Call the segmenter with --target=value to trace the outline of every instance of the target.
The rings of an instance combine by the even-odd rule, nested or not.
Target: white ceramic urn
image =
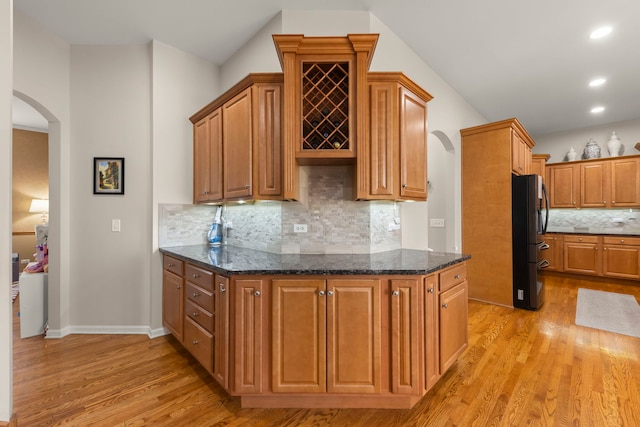
[[[614,131],[611,136],[608,142],[607,143],[607,148],[609,152],[610,157],[614,157],[620,155],[621,144],[622,145],[620,140]]]

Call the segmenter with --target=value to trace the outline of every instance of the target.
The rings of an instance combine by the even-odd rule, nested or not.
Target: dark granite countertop
[[[230,246],[211,247],[204,245],[166,247],[160,248],[160,252],[226,275],[257,275],[261,274],[272,275],[425,275],[469,259],[471,255],[403,249],[371,254],[279,254]]]

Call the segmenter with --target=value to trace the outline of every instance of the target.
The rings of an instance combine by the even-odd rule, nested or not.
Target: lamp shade
[[[49,200],[43,199],[32,199],[31,204],[29,210],[29,212],[34,213],[44,213],[49,211]]]

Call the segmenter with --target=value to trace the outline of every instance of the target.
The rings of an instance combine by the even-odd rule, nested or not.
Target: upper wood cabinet
[[[214,101],[189,118],[194,125],[194,203],[206,203],[245,199],[282,199],[284,186],[282,138],[282,97],[283,75],[279,73],[265,73],[261,74],[251,74]]]
[[[533,144],[524,139],[515,129],[512,133],[511,147],[512,159],[512,172],[517,175],[525,175],[530,173],[532,161],[532,148]]]
[[[372,72],[368,75],[369,85],[369,114],[370,133],[369,145],[364,141],[359,146],[357,184],[357,199],[368,199],[427,200],[427,103],[433,97],[401,73],[383,72]]]
[[[565,163],[560,163],[548,165],[549,177],[549,185],[550,207],[555,208],[581,207],[586,208],[613,207],[640,207],[640,156],[625,156]]]
[[[532,158],[531,165],[529,172],[532,174],[536,174],[542,177],[544,182],[547,183],[546,168],[546,163],[550,157],[550,154],[532,154]]]

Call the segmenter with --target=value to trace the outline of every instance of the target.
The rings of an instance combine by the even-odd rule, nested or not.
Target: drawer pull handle
[[[434,288],[432,287],[428,289],[428,292],[432,294],[434,293]]]
[[[200,314],[197,312],[193,312],[192,315],[194,317],[196,317]]]
[[[196,345],[200,342],[197,340],[192,340],[192,344],[195,345]]]
[[[181,285],[177,285],[176,288],[176,289],[180,289],[183,287]]]
[[[447,307],[448,309],[448,303],[446,303],[441,306],[446,309]]]
[[[192,275],[194,279],[196,279],[200,277],[200,275],[198,274],[194,274]]]
[[[624,243],[624,239],[621,239],[621,243]]]
[[[226,292],[226,288],[225,287],[221,285],[220,288],[220,293],[224,293]]]
[[[196,298],[200,296],[200,294],[196,292],[195,292],[192,294],[194,298]]]
[[[170,263],[167,264],[168,268],[170,268],[174,266],[174,264]]]
[[[454,279],[460,279],[461,275],[460,274],[456,274],[454,277]]]
[[[258,297],[261,296],[261,292],[259,291],[255,291],[254,294],[254,296]]]

